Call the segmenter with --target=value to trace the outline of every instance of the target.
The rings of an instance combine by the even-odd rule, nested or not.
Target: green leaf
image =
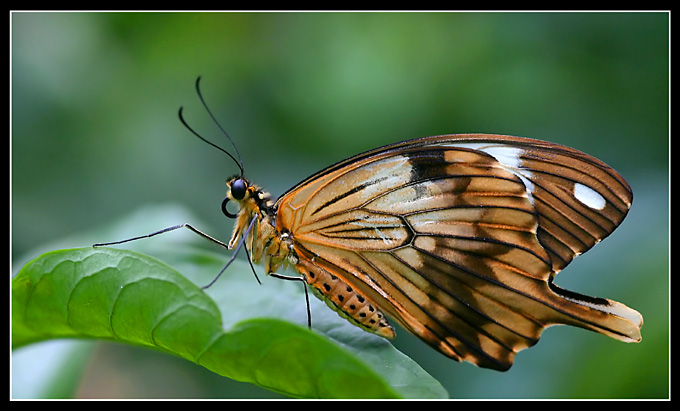
[[[338,319],[328,320],[328,309],[317,301],[313,305],[313,316],[316,332],[304,327],[306,316],[302,289],[298,283],[266,281],[262,287],[256,283],[247,264],[237,260],[217,283],[205,292],[195,284],[206,284],[224,265],[224,256],[193,250],[168,250],[164,258],[190,277],[184,277],[171,267],[151,257],[134,252],[107,248],[85,248],[49,252],[26,264],[12,281],[12,343],[14,349],[36,341],[56,338],[99,338],[150,347],[187,359],[223,376],[252,383],[293,397],[314,398],[392,398],[397,397],[428,398],[446,396],[439,383],[383,339],[353,327],[331,312]]]

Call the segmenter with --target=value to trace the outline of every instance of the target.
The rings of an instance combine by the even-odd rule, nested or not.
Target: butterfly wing
[[[299,269],[309,280],[321,274],[353,290],[439,351],[455,359],[469,361],[480,366],[503,370],[509,368],[516,352],[535,344],[544,328],[557,322],[592,329],[623,340],[639,340],[640,314],[611,300],[587,297],[560,289],[551,282],[556,272],[614,230],[625,216],[632,198],[631,190],[619,175],[603,163],[583,153],[562,146],[524,138],[484,135],[454,135],[424,138],[382,147],[340,162],[301,182],[277,200],[277,229],[291,232]],[[331,300],[340,287],[317,288]],[[342,307],[340,311],[360,322],[357,314]]]

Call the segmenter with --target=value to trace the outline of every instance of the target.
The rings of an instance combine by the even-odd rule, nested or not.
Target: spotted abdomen
[[[383,314],[372,301],[337,276],[308,260],[300,260],[296,267],[300,273],[304,275],[307,283],[311,288],[315,295],[341,316],[357,326],[386,338],[394,338],[395,334],[394,330]]]

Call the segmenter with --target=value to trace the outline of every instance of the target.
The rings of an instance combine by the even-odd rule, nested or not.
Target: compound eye
[[[230,186],[231,196],[236,200],[242,200],[245,196],[247,191],[247,187],[246,182],[240,178],[233,181]]]

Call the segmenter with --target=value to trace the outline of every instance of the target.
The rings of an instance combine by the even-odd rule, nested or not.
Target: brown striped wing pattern
[[[626,182],[616,172],[597,159],[573,149],[533,139],[491,135],[452,135],[417,139],[372,150],[336,164],[300,183],[277,200],[277,230],[290,233],[298,262],[296,267],[324,300],[354,323],[389,338],[394,334],[383,313],[444,354],[455,359],[498,370],[509,369],[517,352],[536,343],[543,329],[554,324],[570,324],[602,333],[624,341],[640,341],[641,315],[616,301],[584,296],[554,286],[552,278],[572,260],[611,233],[621,223],[631,205],[632,193]]]

